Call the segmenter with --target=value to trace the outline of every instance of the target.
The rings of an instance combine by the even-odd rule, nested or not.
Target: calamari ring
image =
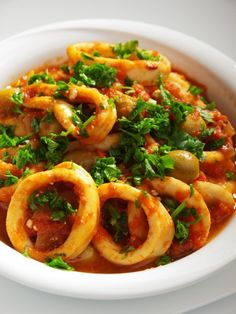
[[[155,198],[148,194],[144,195],[142,191],[123,183],[108,183],[99,186],[98,191],[100,198],[100,206],[102,207],[106,200],[113,198],[118,198],[129,201],[134,202],[138,200],[147,217],[149,228],[148,234],[146,240],[134,250],[126,253],[125,254],[121,252],[121,246],[113,241],[111,237],[101,224],[99,225],[98,230],[93,239],[93,243],[95,247],[104,258],[115,264],[122,265],[132,265],[147,260],[153,259],[165,253],[171,244],[174,234],[174,226],[171,218],[161,203]]]
[[[106,152],[107,151],[112,147],[114,148],[117,147],[120,141],[120,133],[113,133],[108,135],[107,135],[104,140],[98,143],[92,144],[94,145],[86,145],[86,150],[88,151],[101,150]],[[80,143],[77,141],[72,141],[74,142],[70,142],[68,147],[68,151],[80,150],[84,149],[84,146]]]
[[[148,230],[148,224],[146,223],[145,214],[142,208],[138,207],[132,202],[128,202],[127,210],[128,220],[128,225],[130,236],[133,244],[134,243],[144,242],[147,236]]]
[[[235,202],[233,197],[232,194],[223,187],[218,184],[216,184],[209,182],[200,181],[196,181],[193,185],[196,190],[201,194],[208,207],[209,207],[213,222],[219,222],[221,221],[233,213],[235,209]],[[211,210],[211,207],[213,207],[213,210]]]
[[[157,191],[161,196],[166,195],[171,197],[175,199],[180,203],[185,201],[188,208],[195,208],[198,214],[202,215],[202,219],[198,223],[190,225],[190,238],[192,233],[195,235],[192,240],[192,252],[200,248],[206,243],[208,236],[211,224],[211,220],[209,211],[205,203],[203,198],[200,193],[195,189],[192,196],[190,196],[190,188],[188,185],[181,181],[172,177],[166,177],[162,180],[158,179],[151,180],[150,183],[153,189]],[[185,241],[188,242],[188,240]]]
[[[96,231],[99,219],[99,198],[95,184],[91,177],[82,167],[70,162],[65,162],[50,170],[36,173],[26,178],[20,183],[18,185],[9,205],[6,221],[7,232],[12,243],[16,250],[22,253],[27,246],[30,257],[43,262],[48,255],[52,257],[56,254],[65,254],[65,258],[74,258],[84,251],[93,237]],[[74,186],[75,193],[80,197],[80,203],[70,234],[64,243],[60,246],[50,251],[44,252],[36,250],[33,245],[25,229],[24,224],[26,217],[26,211],[28,207],[28,198],[32,192],[48,185],[48,184],[60,181],[64,181],[71,182]]]
[[[165,87],[177,98],[178,98],[187,103],[190,103],[197,106],[202,108],[206,107],[206,105],[202,100],[195,96],[191,94],[189,90],[190,84],[186,79],[184,75],[175,72],[171,72],[166,78],[165,83]]]
[[[89,137],[84,137],[79,133],[79,128],[75,126],[71,120],[73,112],[72,109],[73,107],[69,104],[65,102],[61,101],[56,104],[54,108],[54,113],[56,118],[61,125],[67,130],[71,130],[73,136],[77,138],[81,142],[85,144],[91,144],[101,142],[108,134],[111,130],[116,121],[117,116],[116,109],[114,105],[109,103],[107,96],[103,95],[93,88],[88,88],[83,86],[79,86],[73,85],[68,89],[67,95],[70,101],[83,102],[94,104],[96,109],[96,114],[93,121],[92,121],[84,128]]]
[[[59,101],[50,96],[35,96],[31,98],[30,98],[26,101],[25,101],[23,105],[28,108],[45,110],[48,111],[53,111],[55,106]]]
[[[65,154],[64,159],[66,161],[71,161],[83,167],[86,171],[90,171],[92,167],[95,163],[97,158],[99,157],[98,154],[97,155],[95,151],[88,151],[86,146],[86,150],[84,149],[78,150],[74,150]]]
[[[124,74],[124,77],[127,76],[132,80],[138,81],[144,85],[151,85],[155,84],[158,78],[161,73],[166,75],[170,73],[171,68],[169,60],[161,54],[159,61],[143,60],[114,59],[115,55],[112,51],[112,45],[104,43],[99,45],[91,43],[79,43],[69,46],[67,49],[67,53],[70,60],[74,63],[81,61],[88,65],[95,63],[105,64],[109,66],[117,68],[120,72]],[[97,57],[92,55],[91,54],[91,58],[83,58],[83,51],[89,54],[93,51],[98,51],[100,45],[100,49],[102,56]]]

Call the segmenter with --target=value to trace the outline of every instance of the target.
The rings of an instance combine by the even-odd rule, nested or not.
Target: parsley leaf
[[[34,191],[30,196],[28,201],[29,205],[29,208],[33,211],[35,211],[43,207],[50,207],[48,208],[52,210],[52,220],[57,221],[65,218],[70,214],[76,213],[76,209],[68,202],[62,197],[60,196],[56,190],[49,190],[45,192],[36,192]]]
[[[192,95],[196,96],[202,93],[203,91],[203,89],[194,85],[190,85],[189,89],[188,90]]]
[[[28,135],[20,137],[15,137],[13,131],[11,127],[5,127],[2,125],[0,125],[0,148],[16,147],[17,146],[21,144],[23,144],[28,140],[31,135]]]
[[[124,43],[119,43],[115,45],[112,49],[114,53],[115,53],[117,58],[122,59],[129,59],[132,55],[136,55],[138,59],[143,60],[159,61],[160,57],[159,55],[155,56],[152,51],[147,50],[143,49],[138,49],[139,42],[136,40],[131,40]]]
[[[199,111],[200,115],[206,122],[211,123],[213,122],[212,115],[213,114],[205,110],[200,107],[198,107],[197,110]]]
[[[170,141],[169,142],[178,149],[184,150],[188,151],[192,153],[199,159],[202,157],[205,144],[203,143],[198,139],[185,132],[181,131],[177,132],[175,132],[170,139]]]
[[[60,66],[60,68],[64,73],[69,74],[70,72],[70,66],[68,64],[64,64]]]
[[[35,117],[32,119],[31,126],[34,133],[38,133],[40,128],[40,122],[39,118]]]
[[[182,243],[188,239],[189,235],[189,225],[186,223],[182,221],[178,220],[177,220],[175,224],[175,238],[179,240],[180,243]]]
[[[44,82],[50,84],[54,84],[56,83],[54,79],[53,78],[49,76],[47,72],[46,72],[39,74],[35,74],[30,77],[28,81],[28,85],[30,85],[35,83]]]
[[[225,138],[222,138],[218,139],[212,140],[207,143],[207,148],[210,150],[217,150],[221,148],[225,143]]]
[[[16,176],[15,176],[8,170],[5,175],[6,177],[4,184],[4,186],[9,186],[14,184],[18,182],[19,178]]]
[[[67,137],[68,133],[63,131],[58,134],[51,133],[47,136],[40,137],[40,142],[37,148],[33,149],[30,144],[28,144],[18,150],[12,161],[15,166],[20,169],[24,167],[28,164],[36,164],[42,161],[47,161],[47,168],[51,168],[62,160],[63,155],[67,148],[69,143],[69,139]]]
[[[105,87],[110,87],[114,82],[116,78],[117,71],[116,69],[111,67],[104,64],[95,63],[90,65],[91,66],[84,65],[84,63],[80,61],[79,61],[73,66],[74,72],[74,76],[75,82],[73,83],[81,82],[88,86],[95,86],[100,88]]]
[[[141,60],[159,61],[160,59],[160,55],[154,56],[152,52],[152,51],[147,50],[143,49],[141,50],[137,50],[137,57]]]
[[[235,173],[232,171],[227,171],[225,174],[226,179],[230,181],[235,180]]]
[[[175,238],[181,243],[182,243],[188,239],[189,235],[189,231],[190,225],[198,223],[202,218],[202,216],[198,214],[197,210],[194,208],[187,208],[186,206],[186,202],[184,201],[179,205],[175,208],[171,208],[171,216],[175,223]],[[194,220],[189,221],[185,221],[181,220],[187,218],[190,217],[194,218]],[[190,192],[191,194],[191,189]]]
[[[91,115],[89,118],[89,115],[85,115],[83,111],[82,105],[80,105],[76,108],[73,108],[73,113],[71,119],[74,125],[79,127],[79,134],[84,137],[88,137],[88,132],[87,134],[86,127],[95,119],[95,115]]]
[[[115,45],[112,49],[114,53],[115,53],[117,58],[122,59],[128,59],[132,54],[136,53],[139,42],[136,40],[131,40],[124,43],[119,43]]]
[[[48,258],[46,262],[47,265],[53,268],[65,270],[69,271],[73,271],[74,269],[74,268],[64,261],[61,256],[58,256],[54,258]]]
[[[216,106],[215,102],[211,102],[206,105],[205,109],[209,110],[213,110],[217,107]]]
[[[120,169],[116,166],[115,159],[114,157],[108,157],[106,158],[98,158],[92,168],[91,173],[92,176],[94,180],[97,185],[100,185],[106,182],[111,182],[115,181],[120,177],[121,173]]]
[[[19,178],[15,176],[8,170],[7,172],[6,170],[5,177],[7,178],[4,178],[6,179],[0,178],[0,187],[6,186],[10,186],[18,182]]]
[[[118,211],[115,206],[113,206],[111,202],[107,201],[104,206],[105,215],[109,215],[108,216],[104,223],[104,227],[111,233],[113,239],[116,243],[124,241],[128,235],[129,234],[128,223],[127,213],[124,211]]]
[[[14,107],[13,112],[17,114],[21,114],[22,112],[20,108],[22,106],[24,99],[24,93],[23,95],[22,91],[17,91],[19,92],[14,92],[11,97],[11,100],[14,104],[15,102],[15,109]]]
[[[203,129],[201,132],[200,136],[201,138],[205,138],[211,136],[214,132],[215,129],[213,128],[206,128],[208,129]]]
[[[57,88],[54,93],[53,96],[55,98],[61,98],[62,96],[61,92],[66,92],[69,88],[69,86],[66,82],[62,81],[58,81],[56,82]]]
[[[161,266],[171,263],[171,257],[169,255],[165,254],[166,255],[162,255],[155,264],[157,266]]]

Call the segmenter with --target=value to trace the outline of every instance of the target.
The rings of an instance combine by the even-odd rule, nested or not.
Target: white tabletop
[[[236,60],[236,42],[235,38],[236,22],[236,0],[123,0],[40,0],[36,1],[30,0],[0,0],[0,40],[26,29],[44,24],[63,20],[89,18],[114,18],[136,20],[160,25],[181,31],[209,43]],[[54,296],[21,286],[0,276],[0,312],[9,314],[26,313],[62,314],[67,313],[91,313],[102,314],[110,313],[114,314],[119,313],[155,313],[166,314],[183,313],[187,311],[192,314],[222,314],[236,313],[236,261],[229,265],[206,280],[191,287],[162,296],[136,300],[114,301],[94,301],[70,299],[70,298]],[[204,306],[190,312],[191,304],[196,307]],[[207,305],[205,304],[216,301]]]

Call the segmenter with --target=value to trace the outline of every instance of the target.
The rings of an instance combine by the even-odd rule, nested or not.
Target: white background
[[[236,60],[236,0],[140,0],[115,0],[93,0],[0,0],[0,40],[26,29],[48,23],[71,19],[94,18],[114,18],[136,20],[165,26],[185,33],[198,38],[214,46],[232,58]],[[236,291],[236,261],[207,280],[192,287],[163,296],[137,300],[115,301],[89,301],[72,299],[50,295],[27,288],[0,277],[0,313],[13,314],[19,313],[50,314],[56,313],[60,314],[89,313],[104,314],[133,313],[137,314],[142,313],[150,314],[155,313],[161,314],[170,313],[182,313],[190,308],[191,303],[200,306]],[[188,313],[195,314],[222,314],[236,314],[236,294]]]

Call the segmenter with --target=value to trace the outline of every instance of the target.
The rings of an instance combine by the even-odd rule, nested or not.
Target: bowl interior
[[[182,34],[163,28],[144,24],[125,21],[93,20],[60,23],[27,32],[4,41],[0,45],[0,88],[4,87],[29,70],[50,61],[58,62],[65,58],[67,46],[78,41],[93,41],[116,42],[126,41],[132,39],[138,39],[141,47],[156,49],[166,55],[171,61],[174,68],[183,72],[189,77],[207,86],[208,95],[210,99],[215,101],[222,112],[229,116],[232,123],[236,128],[236,89],[235,85],[236,77],[236,67],[233,61],[214,49],[196,40]],[[223,231],[213,240],[200,250],[181,260],[167,266],[134,273],[105,275],[67,272],[52,269],[33,260],[28,259],[0,242],[1,259],[0,266],[0,273],[12,279],[35,288],[59,294],[77,297],[100,299],[126,298],[144,296],[162,293],[182,287],[197,281],[223,266],[236,256],[235,238],[236,222],[235,216]]]

